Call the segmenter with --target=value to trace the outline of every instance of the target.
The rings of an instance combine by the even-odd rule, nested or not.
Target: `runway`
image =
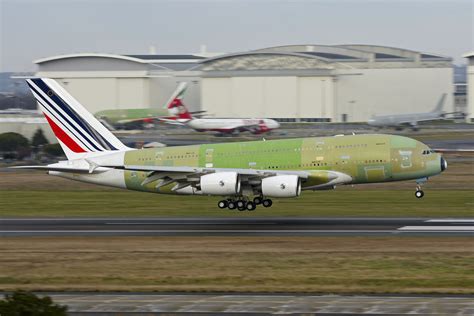
[[[50,295],[56,303],[68,305],[70,315],[110,314],[157,315],[164,313],[168,315],[181,315],[185,313],[204,313],[208,315],[215,315],[224,313],[237,314],[267,315],[272,314],[293,314],[344,315],[364,314],[377,315],[404,315],[408,314],[429,315],[474,315],[474,302],[471,297],[461,296],[444,297],[440,296],[365,296],[361,295],[353,296],[327,295],[287,295],[237,294],[232,295],[218,294],[174,294],[170,295],[146,293],[134,294],[113,294],[87,293],[65,294],[55,293]]]
[[[18,219],[6,218],[0,219],[0,236],[145,236],[392,236],[396,235],[423,236],[474,236],[474,218],[456,219],[400,218],[337,218],[293,217],[269,218],[261,217],[249,218],[154,218],[40,218]]]

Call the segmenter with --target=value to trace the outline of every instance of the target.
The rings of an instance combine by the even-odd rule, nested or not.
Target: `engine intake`
[[[240,178],[238,172],[218,172],[210,174],[201,176],[200,181],[201,193],[208,195],[234,195],[240,193]]]
[[[301,191],[301,181],[298,176],[294,175],[283,175],[279,176],[274,176],[262,179],[262,192],[264,196],[273,197],[296,197],[300,195]]]

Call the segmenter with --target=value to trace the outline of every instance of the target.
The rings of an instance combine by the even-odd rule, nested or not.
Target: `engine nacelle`
[[[234,195],[240,193],[240,178],[237,172],[219,172],[215,173],[209,174],[200,177],[200,186],[202,194],[211,195]]]
[[[264,196],[273,197],[286,197],[286,198],[299,196],[301,192],[301,182],[298,176],[294,175],[282,175],[280,176],[274,176],[263,179],[261,184],[262,188],[262,192]]]

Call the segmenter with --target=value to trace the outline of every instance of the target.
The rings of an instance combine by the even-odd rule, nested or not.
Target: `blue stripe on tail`
[[[90,144],[99,151],[110,150],[119,150],[112,145],[80,116],[59,96],[41,79],[32,79],[33,82],[47,95],[54,101],[53,109],[54,105],[59,106],[62,110],[86,132],[90,138],[94,139],[100,145],[104,148],[97,148],[97,146],[92,143]],[[85,138],[83,134],[76,128],[74,129]]]

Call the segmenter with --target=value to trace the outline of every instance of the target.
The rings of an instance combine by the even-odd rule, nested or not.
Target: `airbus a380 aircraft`
[[[406,137],[377,134],[245,142],[142,149],[130,149],[122,143],[57,83],[50,79],[31,79],[26,80],[65,153],[68,160],[44,166],[24,166],[19,168],[47,170],[49,174],[74,180],[138,191],[171,194],[215,195],[225,197],[217,203],[220,208],[252,210],[259,204],[268,207],[272,205],[271,197],[290,198],[299,196],[303,190],[320,190],[333,189],[336,185],[415,180],[420,183],[446,169],[447,163],[440,155],[421,142]],[[417,184],[416,197],[421,198],[424,194]]]
[[[280,124],[276,121],[272,119],[262,118],[235,119],[229,118],[195,118],[187,109],[182,100],[187,86],[187,82],[183,82],[178,85],[176,90],[166,104],[170,117],[166,118],[156,118],[159,120],[170,124],[183,125],[191,128],[197,131],[213,131],[225,134],[236,134],[247,131],[256,134],[261,134],[279,128]]]

